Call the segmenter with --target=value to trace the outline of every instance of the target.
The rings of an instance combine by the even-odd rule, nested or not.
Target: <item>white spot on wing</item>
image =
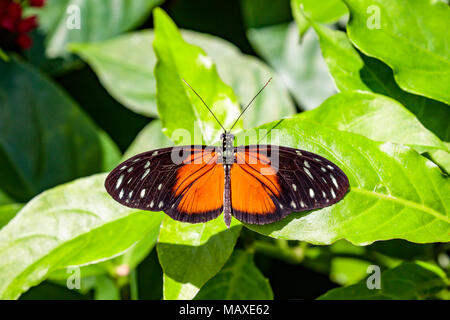
[[[154,204],[154,203],[153,199],[150,204],[150,207],[153,208]]]
[[[123,189],[120,191],[119,198],[122,199],[124,194],[124,190]]]
[[[129,194],[129,198],[131,198],[133,194],[133,192],[132,190]]]
[[[131,167],[126,171],[129,173],[132,171],[133,171],[133,167]]]
[[[154,151],[152,154],[152,156],[154,156],[158,155],[158,151]]]
[[[309,194],[311,198],[314,198],[315,194],[313,189],[311,187],[309,190]]]
[[[333,189],[331,189],[331,193],[334,200],[336,197],[336,195]]]
[[[291,207],[294,209],[298,208],[297,207],[294,201],[291,201]]]
[[[304,168],[305,173],[313,180],[314,180],[314,178],[310,172],[307,168]]]
[[[159,190],[163,189],[162,188],[162,184],[159,184],[157,188]]]
[[[120,170],[123,170],[127,168],[127,166],[125,165],[121,167]]]
[[[305,167],[310,168],[309,162],[305,160],[304,163]]]
[[[140,197],[143,198],[145,195],[146,189],[142,189],[140,193]]]
[[[327,166],[330,170],[334,170],[334,167],[330,166],[332,165],[327,165]]]
[[[294,184],[292,184],[292,187],[294,191],[297,191],[297,186]]]
[[[141,179],[142,180],[149,174],[150,170],[151,169],[147,169],[144,173]]]
[[[144,169],[145,169],[149,168],[150,164],[150,161],[147,161],[144,167]]]
[[[334,176],[331,174],[330,177],[333,183],[337,189],[339,188],[336,180]]]
[[[326,172],[326,168],[322,167],[321,166],[321,170],[324,172]]]
[[[162,208],[164,204],[162,200],[158,205],[158,208]]]
[[[302,200],[300,203],[300,204],[302,208],[306,207],[306,206]]]
[[[122,174],[117,181],[116,186],[116,190],[119,188],[123,180],[124,176],[123,174]]]

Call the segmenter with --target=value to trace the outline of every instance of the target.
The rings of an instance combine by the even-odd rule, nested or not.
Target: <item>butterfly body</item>
[[[338,202],[347,192],[349,185],[347,177],[342,170],[330,161],[316,154],[292,148],[270,145],[234,146],[234,136],[227,132],[222,135],[222,146],[218,147],[193,145],[159,149],[140,154],[125,161],[111,172],[105,182],[106,189],[113,198],[125,206],[152,211],[163,211],[175,220],[192,223],[205,222],[218,217],[223,211],[225,224],[230,227],[232,216],[243,222],[253,224],[266,224],[280,220],[292,212],[311,210],[328,206]]]

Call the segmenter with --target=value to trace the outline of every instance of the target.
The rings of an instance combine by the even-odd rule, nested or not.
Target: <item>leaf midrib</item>
[[[426,206],[417,203],[412,201],[397,197],[391,195],[387,195],[364,189],[351,187],[351,191],[379,198],[396,202],[406,207],[410,207],[429,214],[440,220],[445,222],[450,225],[450,218],[435,210]]]

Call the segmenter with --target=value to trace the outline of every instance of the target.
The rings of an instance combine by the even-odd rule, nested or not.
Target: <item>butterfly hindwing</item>
[[[184,146],[154,150],[134,156],[122,163],[109,174],[105,182],[105,186],[109,194],[118,202],[129,207],[152,211],[163,211],[176,220],[193,223],[204,222],[215,218],[222,212],[223,202],[223,186],[224,182],[223,167],[217,160],[217,154],[213,148],[204,146]]]
[[[231,187],[233,214],[240,221],[253,224],[264,224],[278,221],[292,212],[311,210],[326,207],[339,201],[347,192],[349,185],[348,179],[342,170],[330,161],[316,154],[292,148],[266,145],[236,147],[236,158],[231,170]]]

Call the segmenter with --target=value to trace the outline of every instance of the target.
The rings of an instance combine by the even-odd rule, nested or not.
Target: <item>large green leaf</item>
[[[164,299],[170,300],[177,299],[193,299],[201,287],[221,269],[233,251],[237,239],[241,229],[241,224],[234,220],[229,229],[226,226],[221,215],[219,218],[202,224],[192,224],[177,222],[168,217],[163,220],[157,246],[159,260],[164,272],[164,289],[163,293]]]
[[[326,100],[321,106],[313,110],[299,114],[299,117],[310,119],[340,130],[352,132],[360,134],[377,141],[391,142],[408,145],[420,152],[440,150],[448,151],[447,146],[421,124],[416,117],[396,101],[381,95],[366,92],[350,91],[346,91],[335,95]]]
[[[22,63],[12,58],[9,62],[0,61],[0,133],[0,188],[19,201],[25,201],[49,187],[100,171],[102,159],[100,143],[97,129],[91,121],[67,95],[52,82],[29,66]]]
[[[5,205],[1,205],[0,208],[0,230],[13,218],[20,210],[23,206],[23,204],[9,204]]]
[[[253,263],[253,255],[240,250],[235,250],[232,255],[223,268],[215,277],[208,281],[195,298],[197,300],[266,300],[273,299],[273,294],[269,282]]]
[[[132,110],[150,116],[157,116],[156,99],[156,82],[153,70],[156,63],[156,57],[150,46],[154,39],[154,32],[150,30],[131,33],[111,40],[98,43],[71,45],[72,51],[78,54],[93,67],[107,90],[119,101]],[[182,31],[183,38],[188,42],[203,48],[216,64],[220,77],[234,89],[242,104],[247,103],[267,80],[270,76],[274,77],[272,83],[256,101],[252,107],[244,117],[246,127],[256,126],[294,113],[295,109],[287,91],[280,79],[273,71],[257,58],[242,54],[238,49],[231,44],[219,38],[191,31]]]
[[[394,71],[395,79],[402,89],[450,104],[450,53],[448,49],[450,45],[450,39],[444,30],[450,30],[450,9],[448,4],[438,1],[427,0],[411,1],[407,5],[401,0],[344,0],[348,7],[351,15],[347,28],[348,35],[352,42],[364,53],[377,58],[388,64]],[[368,12],[370,5],[373,10]],[[377,26],[377,18],[380,26]]]
[[[299,43],[299,33],[294,23],[270,26],[262,28],[257,28],[249,29],[247,33],[249,39],[256,52],[264,58],[278,73],[300,106],[306,109],[312,109],[318,105],[335,92],[335,86],[321,54],[318,40],[314,32],[307,32],[304,37],[301,43]]]
[[[387,66],[378,60],[366,56],[358,52],[352,45],[344,32],[333,30],[327,27],[317,23],[310,19],[310,21],[318,36],[323,54],[329,70],[333,77],[339,90],[343,91],[352,90],[359,90],[376,92],[396,99],[416,115],[419,120],[430,130],[434,132],[438,137],[445,141],[450,141],[450,109],[443,103],[425,97],[412,94],[400,89],[394,79],[392,70]]]
[[[105,175],[101,174],[72,182],[47,191],[36,197],[25,206],[7,226],[0,230],[0,298],[7,299],[12,299],[16,298],[30,287],[43,281],[52,271],[70,266],[75,266],[92,263],[99,260],[109,258],[124,251],[155,229],[158,230],[163,213],[146,213],[142,211],[125,207],[120,205],[111,199],[104,188]]]
[[[72,42],[96,42],[113,37],[131,29],[143,22],[149,15],[153,7],[162,2],[161,0],[118,0],[114,1],[94,0],[47,0],[45,6],[38,13],[39,23],[42,28],[47,34],[47,56],[51,58],[68,55],[67,49],[67,45]],[[74,22],[76,22],[77,14],[79,14],[80,29],[74,28]]]
[[[100,131],[99,134],[102,151],[103,159],[102,167],[102,171],[110,171],[116,167],[119,163],[122,156],[120,150],[113,140],[109,137],[107,133],[103,131]]]
[[[301,36],[307,31],[310,25],[308,21],[302,13],[302,10],[310,16],[316,21],[326,23],[334,22],[336,21],[348,12],[348,11],[344,3],[340,0],[329,0],[325,1],[309,0],[291,0],[291,4],[292,12],[299,30]]]
[[[322,300],[376,300],[412,300],[425,299],[429,297],[433,297],[449,285],[449,281],[444,272],[434,265],[423,262],[418,262],[414,263],[405,263],[393,269],[387,270],[381,274],[381,289],[369,289],[366,282],[342,288],[334,289],[319,297]]]
[[[140,153],[154,149],[168,147],[173,146],[173,142],[169,139],[163,134],[160,120],[154,120],[149,124],[141,131],[133,142],[127,150],[123,157],[124,160],[128,159]]]
[[[329,244],[339,239],[344,238],[355,244],[367,244],[374,241],[400,238],[419,243],[436,242],[445,242],[450,240],[450,179],[442,173],[438,166],[408,147],[387,142],[375,142],[360,135],[331,129],[309,120],[295,119],[285,119],[272,130],[268,141],[313,152],[328,158],[339,166],[348,176],[350,183],[349,193],[338,204],[319,210],[292,214],[278,222],[262,226],[246,225],[251,229],[263,234],[282,239],[302,240],[318,244]],[[271,129],[276,125],[272,123],[260,128]]]

